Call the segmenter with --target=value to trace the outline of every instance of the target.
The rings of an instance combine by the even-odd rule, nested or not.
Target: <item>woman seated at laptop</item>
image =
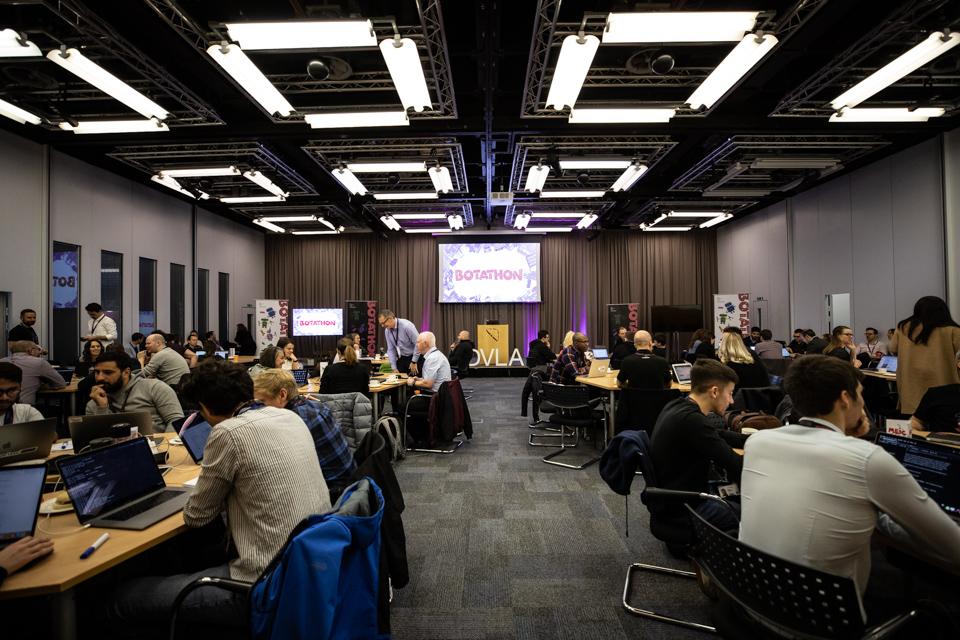
[[[81,359],[74,364],[74,372],[77,377],[82,378],[86,376],[92,370],[97,358],[104,350],[103,344],[98,340],[93,339],[86,342],[84,346]]]
[[[834,328],[830,337],[829,342],[823,353],[825,355],[842,359],[851,363],[854,367],[859,368],[863,367],[863,362],[857,358],[855,345],[853,339],[853,332],[851,328],[843,325],[839,325]]]
[[[262,351],[258,362],[248,370],[249,375],[254,378],[266,369],[275,368],[282,368],[286,358],[284,352],[276,346],[271,346],[266,348]]]
[[[355,351],[358,355],[361,352],[360,347],[360,335],[357,333],[349,333],[345,334],[342,340],[351,340]],[[338,350],[338,352],[334,354],[334,358],[331,364],[335,364],[341,361],[341,355]]]
[[[303,367],[294,354],[294,346],[291,340],[287,337],[283,337],[277,342],[277,347],[283,351],[284,357],[284,362],[280,368],[287,370],[297,370]]]
[[[756,357],[745,345],[743,340],[739,333],[728,332],[723,334],[718,355],[721,361],[733,370],[738,375],[739,381],[734,390],[742,388],[763,387],[769,386],[769,377],[761,359]]]
[[[320,385],[320,393],[325,394],[351,393],[358,392],[369,395],[369,375],[366,367],[359,363],[353,340],[346,336],[338,342],[337,348],[339,361],[326,367]]]

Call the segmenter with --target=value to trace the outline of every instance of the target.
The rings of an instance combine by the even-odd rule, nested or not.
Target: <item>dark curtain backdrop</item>
[[[445,351],[461,330],[468,330],[476,343],[476,327],[488,317],[510,326],[510,341],[526,357],[526,346],[540,327],[551,331],[551,345],[556,350],[568,329],[585,332],[593,344],[606,345],[612,340],[607,334],[606,304],[639,302],[640,327],[649,327],[651,305],[678,304],[703,304],[705,326],[709,328],[712,296],[717,290],[717,256],[715,232],[657,233],[607,231],[589,244],[582,234],[546,234],[541,245],[541,272],[542,304],[438,304],[438,248],[434,236],[393,234],[386,243],[375,234],[347,234],[334,237],[300,237],[272,235],[266,236],[266,298],[288,299],[293,308],[342,308],[346,300],[378,300],[378,309],[390,308],[397,316],[411,320],[421,331],[430,330],[436,334],[438,347]],[[294,338],[298,354],[308,356],[319,350],[334,350],[336,338]],[[382,329],[378,329],[378,347],[385,344]]]

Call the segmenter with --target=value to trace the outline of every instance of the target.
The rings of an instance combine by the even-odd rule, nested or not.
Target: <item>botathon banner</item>
[[[348,300],[345,307],[346,333],[357,333],[360,337],[361,350],[369,357],[373,357],[376,351],[377,329],[377,301],[364,301]]]
[[[717,294],[713,295],[714,307],[714,321],[713,332],[719,339],[725,327],[730,326],[739,327],[743,335],[749,335],[751,326],[750,321],[751,306],[749,293],[741,293],[737,294]]]
[[[608,341],[611,346],[614,342],[620,327],[626,327],[628,332],[635,332],[639,330],[638,316],[639,310],[639,303],[618,303],[616,304],[608,304]]]
[[[276,345],[280,338],[289,336],[289,302],[285,300],[255,300],[256,309],[255,324],[253,330],[258,346],[258,354],[266,347]]]

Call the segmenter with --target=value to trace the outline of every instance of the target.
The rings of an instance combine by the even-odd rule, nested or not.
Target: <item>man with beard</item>
[[[8,346],[12,351],[14,343],[20,341],[30,341],[38,345],[40,344],[39,336],[33,328],[37,319],[36,312],[32,309],[25,309],[20,312],[20,323],[9,331],[8,338]],[[49,351],[40,349],[39,355],[47,355]]]
[[[160,380],[141,377],[131,377],[131,370],[128,356],[124,352],[106,351],[98,357],[95,367],[96,383],[89,394],[91,399],[86,408],[86,414],[107,414],[111,413],[148,411],[151,415],[155,433],[174,432],[174,422],[184,417],[178,398],[172,388]]]

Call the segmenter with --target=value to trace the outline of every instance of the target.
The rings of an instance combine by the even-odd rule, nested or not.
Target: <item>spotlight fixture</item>
[[[577,182],[582,185],[587,185],[590,180],[590,173],[587,171],[580,171],[577,175]]]
[[[326,81],[330,75],[330,68],[326,61],[320,58],[310,60],[307,64],[307,73],[310,78],[316,81]]]
[[[252,221],[256,224],[267,229],[281,234],[285,232],[285,229],[262,218],[257,218]]]

